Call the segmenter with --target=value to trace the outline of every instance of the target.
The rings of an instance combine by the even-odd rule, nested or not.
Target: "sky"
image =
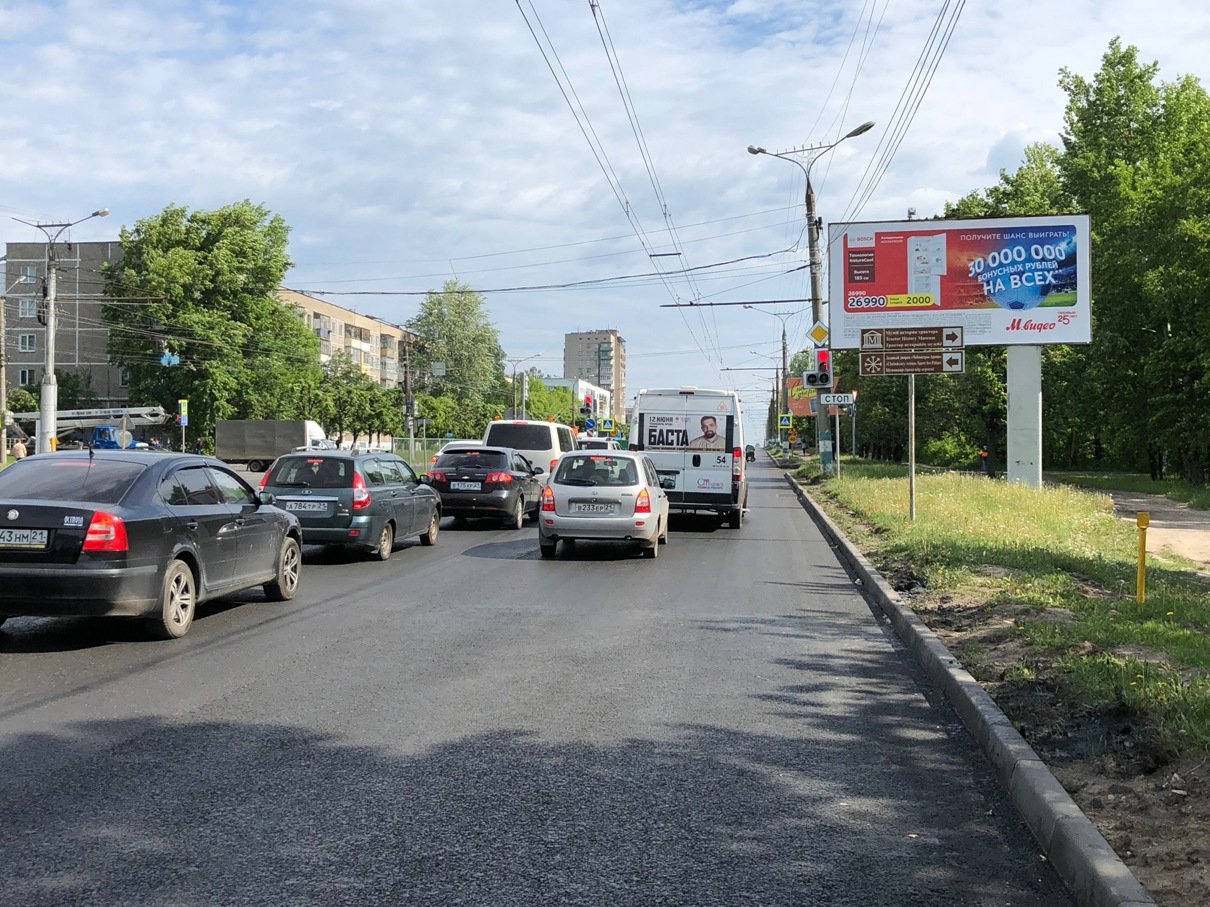
[[[426,293],[454,279],[481,292],[508,358],[560,375],[564,333],[613,328],[627,341],[628,389],[689,385],[736,388],[746,401],[751,432],[764,422],[785,329],[792,356],[812,326],[802,168],[786,160],[746,152],[750,144],[776,152],[831,144],[866,120],[875,127],[822,153],[810,168],[822,222],[925,218],[1019,166],[1031,142],[1059,143],[1067,97],[1058,86],[1061,68],[1091,79],[1115,35],[1158,66],[1161,81],[1204,76],[1210,60],[1210,6],[1201,0],[1171,0],[1158,9],[1137,0],[977,3],[960,0],[414,0],[201,0],[8,0],[0,6],[0,40],[6,65],[0,188],[0,242],[41,241],[41,233],[17,221],[66,223],[104,206],[112,213],[72,228],[75,241],[104,240],[173,204],[206,211],[248,198],[284,218],[290,229],[288,286],[397,324],[414,316]]]

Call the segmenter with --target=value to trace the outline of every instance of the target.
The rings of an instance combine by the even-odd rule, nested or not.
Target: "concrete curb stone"
[[[1156,907],[1151,897],[990,696],[911,609],[788,471],[785,477],[801,503],[857,575],[869,598],[885,613],[897,635],[918,661],[934,686],[943,693],[967,729],[988,757],[1001,783],[1045,855],[1080,907]]]

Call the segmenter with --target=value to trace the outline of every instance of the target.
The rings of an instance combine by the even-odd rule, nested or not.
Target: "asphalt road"
[[[434,549],[408,542],[385,564],[308,549],[300,598],[286,605],[268,604],[257,594],[204,607],[186,639],[149,643],[127,625],[85,620],[11,620],[0,633],[0,846],[5,871],[0,904],[27,905],[650,905],[1062,905],[1070,902],[955,717],[927,689],[909,656],[870,610],[776,470],[756,464],[749,519],[738,533],[701,518],[675,521],[670,543],[654,562],[600,543],[541,562],[534,529],[446,528]]]

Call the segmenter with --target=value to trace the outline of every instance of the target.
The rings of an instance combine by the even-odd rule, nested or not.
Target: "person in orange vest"
[[[989,478],[993,478],[993,472],[991,467],[989,450],[986,444],[980,447],[979,455],[983,473]]]

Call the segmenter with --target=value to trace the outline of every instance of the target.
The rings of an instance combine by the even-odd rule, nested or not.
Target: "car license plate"
[[[284,504],[284,509],[297,512],[321,512],[328,510],[328,503],[319,501],[286,501]]]
[[[605,502],[571,502],[571,512],[576,513],[609,514],[617,512],[617,504]]]
[[[456,481],[450,481],[450,489],[453,491],[481,491],[482,487],[482,482]]]
[[[0,547],[15,548],[46,548],[48,539],[48,531],[44,529],[28,529],[4,528],[0,531]]]

